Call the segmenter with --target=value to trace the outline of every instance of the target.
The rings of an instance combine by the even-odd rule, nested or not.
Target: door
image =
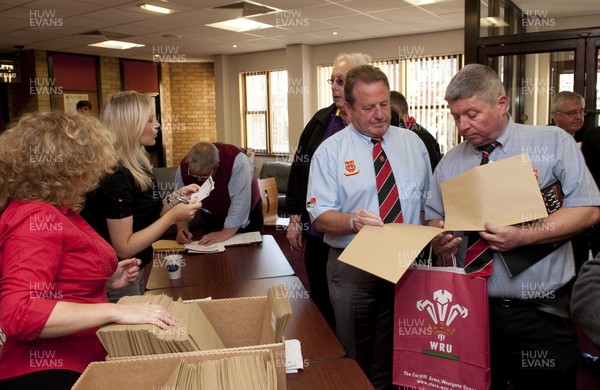
[[[598,63],[600,56],[600,38],[583,37],[537,42],[532,41],[523,43],[494,45],[481,48],[479,52],[479,62],[490,66],[497,71],[504,83],[510,102],[510,112],[516,122],[534,125],[546,125],[551,123],[551,98],[555,93],[566,90],[576,92],[586,99],[586,109],[585,128],[592,128],[600,125],[598,117],[599,104]]]

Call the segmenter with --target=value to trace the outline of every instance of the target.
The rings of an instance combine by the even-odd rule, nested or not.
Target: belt
[[[532,299],[528,300],[521,299],[501,298],[489,298],[490,306],[505,308],[530,308],[549,314],[555,315],[565,319],[570,319],[570,316],[568,312],[551,304],[550,303]],[[555,299],[566,294],[567,288],[565,286],[555,292]]]

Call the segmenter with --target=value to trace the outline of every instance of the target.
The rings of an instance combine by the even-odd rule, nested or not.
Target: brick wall
[[[176,166],[187,153],[192,145],[200,141],[208,141],[212,142],[217,141],[214,72],[213,63],[161,63],[161,117],[166,166]],[[49,93],[39,94],[31,93],[30,82],[33,82],[34,92],[36,79],[47,86],[49,82],[47,51],[28,50],[22,53],[22,84],[9,85],[9,110],[11,119],[16,119],[25,111],[51,110]],[[110,57],[100,57],[100,83],[101,99],[106,99],[110,94],[121,91],[120,62],[118,58]],[[39,89],[45,91],[48,87]]]
[[[118,58],[110,57],[100,57],[100,83],[101,101],[99,102],[100,110],[103,102],[109,95],[121,91],[120,62]]]
[[[192,145],[200,141],[209,141],[213,142],[217,140],[214,74],[214,68],[212,63],[184,63],[162,63],[161,101],[163,140],[167,167],[177,165],[190,149]]]

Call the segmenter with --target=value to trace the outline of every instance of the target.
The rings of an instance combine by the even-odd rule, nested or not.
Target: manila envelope
[[[452,231],[483,231],[485,223],[492,223],[499,226],[507,226],[546,217],[548,214],[531,164],[527,154],[522,154],[473,168],[440,184],[445,212],[445,230]]]
[[[372,226],[364,226],[340,255],[339,260],[396,284],[426,245],[438,234],[445,230],[440,228],[417,225],[389,223],[382,227]]]

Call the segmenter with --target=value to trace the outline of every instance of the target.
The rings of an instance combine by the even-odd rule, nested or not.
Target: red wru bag
[[[409,268],[397,284],[395,294],[393,379],[395,385],[406,386],[421,389],[444,389],[479,390],[488,389],[491,383],[489,342],[487,282],[484,278],[473,278],[465,274],[462,268],[447,267],[429,268]]]

